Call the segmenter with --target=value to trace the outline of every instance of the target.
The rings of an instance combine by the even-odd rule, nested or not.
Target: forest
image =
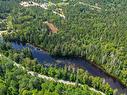
[[[76,70],[72,67],[68,67],[65,65],[64,67],[60,67],[55,64],[55,66],[50,66],[49,64],[48,68],[45,64],[43,65],[44,64],[40,64],[35,60],[37,59],[33,59],[31,55],[31,50],[30,52],[29,48],[24,49],[20,51],[15,50],[11,48],[11,44],[9,43],[4,43],[0,48],[1,48],[0,50],[2,53],[3,54],[7,57],[14,61],[23,66],[28,70],[36,72],[40,74],[45,75],[56,78],[57,79],[63,79],[65,80],[74,82],[79,83],[86,85],[87,84],[89,86],[99,90],[107,94],[108,95],[113,95],[113,93],[115,93],[108,83],[103,83],[103,80],[102,79],[98,77],[94,77],[90,75],[87,71],[85,71],[82,69],[78,69]]]
[[[65,85],[61,83],[56,83],[52,81],[48,81],[43,79],[37,78],[39,77],[34,77],[27,74],[26,71],[22,70],[21,68],[17,68],[17,67],[13,65],[13,62],[9,60],[5,57],[0,57],[0,88],[0,94],[3,95],[87,95],[102,95],[98,93],[96,93],[93,91],[89,90],[87,85],[84,85],[83,87],[76,85],[78,86]]]
[[[64,57],[80,57],[84,59],[94,63],[101,67],[104,71],[118,78],[123,84],[127,86],[127,55],[126,51],[127,46],[126,44],[127,40],[126,25],[127,5],[127,1],[123,0],[64,0],[66,1],[58,0],[51,0],[50,2],[43,0],[32,0],[38,3],[43,3],[47,4],[47,9],[43,9],[42,7],[37,6],[33,6],[25,7],[19,4],[22,0],[5,0],[7,1],[2,0],[0,3],[0,31],[6,31],[6,33],[2,33],[3,38],[6,42],[0,45],[0,53],[4,54],[7,57],[28,69],[48,76],[54,77],[58,79],[62,79],[80,83],[95,88],[107,94],[105,95],[113,95],[114,91],[110,88],[109,84],[103,84],[103,80],[101,78],[92,76],[85,70],[80,69],[75,72],[72,70],[68,71],[67,67],[62,68],[54,67],[46,67],[39,64],[36,60],[32,58],[31,52],[28,48],[21,51],[12,50],[10,42],[14,41],[26,43],[29,43],[42,49],[45,50],[53,56]],[[58,33],[53,33],[45,22],[50,22],[58,29]],[[76,90],[77,94],[75,95],[79,95],[78,92],[82,92],[83,94],[79,93],[82,95],[86,95],[84,94],[89,90],[82,91],[82,88]],[[72,87],[71,93],[66,95],[73,95],[72,93],[75,88]],[[31,87],[27,93],[32,93],[36,90],[30,91]],[[91,92],[90,95],[95,95],[94,92]],[[42,89],[37,89],[37,92],[44,89],[40,88]],[[64,15],[65,18],[61,17],[60,14]],[[67,88],[66,90],[70,89],[70,87],[66,87],[63,89]],[[41,83],[44,81],[39,79]],[[46,93],[50,93],[49,89]],[[56,15],[54,11],[58,13]],[[52,84],[53,86],[58,84]],[[19,94],[20,92],[15,91]],[[50,94],[53,95],[58,95],[56,94]],[[22,78],[23,73],[21,73]],[[0,80],[2,81],[6,79]],[[25,0],[23,1],[29,1]],[[14,73],[14,71],[11,72]]]

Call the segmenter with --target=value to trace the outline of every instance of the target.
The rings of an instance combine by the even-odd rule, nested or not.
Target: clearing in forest
[[[58,28],[55,27],[54,24],[46,21],[47,22],[44,22],[48,27],[51,32],[53,33],[57,33],[58,32]]]

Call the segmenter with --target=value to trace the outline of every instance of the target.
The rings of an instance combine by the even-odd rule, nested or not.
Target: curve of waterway
[[[55,57],[55,58],[51,56],[46,52],[29,44],[24,44],[15,42],[11,42],[12,44],[12,48],[17,49],[15,50],[20,50],[24,48],[29,48],[31,50],[33,58],[36,58],[38,62],[39,61],[41,63],[47,62],[48,63],[53,63],[55,62],[63,64],[69,64],[77,66],[86,70],[94,76],[97,76],[102,78],[106,81],[105,82],[109,83],[112,88],[114,89],[118,89],[118,93],[120,93],[117,95],[120,95],[122,93],[126,93],[125,95],[127,95],[127,89],[126,86],[125,86],[117,79],[108,74],[95,65],[87,61],[85,61],[79,58],[69,58],[71,59],[63,58],[59,58]]]

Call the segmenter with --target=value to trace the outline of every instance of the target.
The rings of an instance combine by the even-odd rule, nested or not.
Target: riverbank
[[[63,57],[62,56],[62,60],[60,59],[61,57],[56,56],[58,57],[55,58],[56,57],[54,56],[49,56],[50,55],[47,51],[45,51],[42,49],[38,47],[36,47],[29,43],[26,43],[25,47],[22,46],[20,42],[19,46],[17,43],[13,43],[16,44],[17,47],[20,47],[21,50],[20,44],[22,47],[23,48],[29,47],[33,53],[33,56],[36,58],[40,57],[38,60],[43,58],[43,54],[44,56],[43,52],[46,52],[47,55],[49,55],[44,58],[48,57],[48,56],[53,59],[54,61],[54,58],[56,59],[55,60],[62,61],[63,59],[63,63],[65,64],[69,63],[71,64],[75,64],[77,66],[86,70],[89,70],[87,71],[93,75],[93,76],[97,76],[103,78],[105,82],[110,84],[110,86],[114,89],[118,89],[118,92],[121,93],[126,93],[127,89],[126,91],[126,86],[117,78],[113,76],[110,74],[109,74],[99,66],[95,63],[87,60],[88,61],[83,60],[83,57],[81,60],[81,57],[73,57],[74,60],[75,58],[75,61],[72,60],[72,55],[70,58],[69,56]],[[43,60],[47,60],[48,59],[49,61],[49,58]],[[70,60],[67,60],[68,59]]]
[[[115,82],[115,80],[119,81],[123,88],[123,89],[126,88],[127,88],[126,86],[120,79],[113,75],[108,73],[107,71],[106,73],[106,71],[103,67],[98,65],[95,61],[91,61],[83,58],[84,57],[72,56],[64,56],[50,55],[55,58],[55,57],[60,58],[71,59],[69,58],[74,59],[78,59],[76,58],[83,60],[84,60],[91,64],[95,67],[104,72],[110,77],[114,79]],[[41,51],[45,51],[49,54],[47,49],[44,48],[40,49],[42,48],[34,44],[30,43],[26,43],[26,44],[31,45],[31,46],[36,48]]]
[[[27,70],[26,68],[19,64],[18,64],[15,62],[4,56],[0,54],[0,58],[4,57],[5,58],[11,62],[12,62],[15,64],[13,65],[19,68],[21,68],[25,71],[28,71],[26,72],[32,76],[44,79],[51,81],[57,82],[58,83],[62,83],[66,85],[74,85],[72,86],[78,85],[83,87],[85,85],[79,84],[78,84],[75,82],[68,81],[55,79],[55,78],[44,75],[31,71]],[[89,87],[89,90],[93,91],[97,93],[100,93],[102,95],[107,95],[105,94],[104,93],[93,88]]]

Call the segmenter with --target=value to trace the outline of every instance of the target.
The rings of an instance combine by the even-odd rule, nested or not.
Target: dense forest
[[[126,25],[127,5],[127,1],[123,0],[64,0],[66,1],[60,0],[51,0],[50,2],[43,0],[32,0],[40,4],[45,3],[47,7],[45,9],[39,6],[33,6],[25,7],[20,4],[21,0],[4,0],[0,2],[0,31],[7,31],[2,34],[5,41],[1,46],[0,52],[11,59],[19,64],[21,64],[29,70],[59,79],[70,80],[68,81],[78,82],[82,84],[86,84],[89,86],[99,90],[103,92],[107,95],[111,95],[115,92],[110,88],[109,84],[103,84],[103,80],[100,78],[91,76],[89,73],[84,70],[80,69],[75,72],[72,70],[68,71],[67,67],[63,68],[51,67],[46,68],[46,67],[39,64],[32,58],[31,53],[29,49],[25,49],[21,51],[12,50],[11,46],[10,41],[19,41],[25,43],[29,43],[47,51],[49,53],[54,56],[65,57],[80,57],[88,60],[95,63],[99,66],[106,72],[118,78],[123,84],[127,86],[127,55],[126,51],[127,46],[126,44],[127,40]],[[58,29],[57,33],[52,33],[52,27],[50,27],[44,22],[52,23],[54,27]],[[65,87],[67,91],[70,87]],[[45,81],[39,79],[39,82]],[[94,92],[91,92],[90,95],[94,94]],[[74,92],[78,93],[78,89]],[[66,94],[69,95],[75,95],[70,92],[72,94]],[[72,86],[72,93],[74,89]],[[33,4],[31,1],[29,4]],[[46,82],[46,86],[49,82]],[[58,84],[52,84],[53,86]],[[42,90],[42,88],[36,90]],[[85,93],[81,91],[79,91],[83,93],[82,95]],[[12,72],[14,73],[15,68]],[[50,93],[49,89],[48,92],[46,93]],[[21,72],[21,77],[23,74]],[[55,95],[54,93],[50,95]],[[30,91],[31,94],[33,91]],[[66,95],[65,92],[63,95]],[[23,1],[29,1],[25,0]]]
[[[87,84],[89,86],[99,90],[107,94],[107,95],[111,95],[116,92],[112,90],[114,89],[111,89],[108,83],[103,83],[103,80],[101,78],[97,77],[95,77],[91,76],[88,72],[83,70],[84,69],[78,69],[76,70],[72,67],[67,67],[66,65],[63,67],[58,67],[56,63],[54,67],[53,65],[53,67],[49,65],[48,68],[46,65],[40,64],[35,60],[37,59],[33,59],[31,55],[31,50],[30,52],[29,48],[24,49],[20,51],[15,50],[11,48],[11,44],[7,43],[5,43],[1,45],[1,49],[0,50],[3,55],[4,53],[4,55],[12,60],[13,60],[19,64],[20,64],[26,68],[28,70],[36,72],[40,74],[46,75],[52,77],[56,78],[57,79],[63,79],[65,80],[74,82],[84,84],[84,85]]]
[[[6,58],[6,57],[1,56],[0,59],[0,73],[0,94],[3,95],[87,95],[102,95],[93,91],[89,90],[87,85],[84,85],[83,87],[76,85],[78,86],[65,85],[61,83],[57,83],[52,81],[47,81],[47,80],[32,76],[27,74],[27,72],[13,65],[14,63]]]

